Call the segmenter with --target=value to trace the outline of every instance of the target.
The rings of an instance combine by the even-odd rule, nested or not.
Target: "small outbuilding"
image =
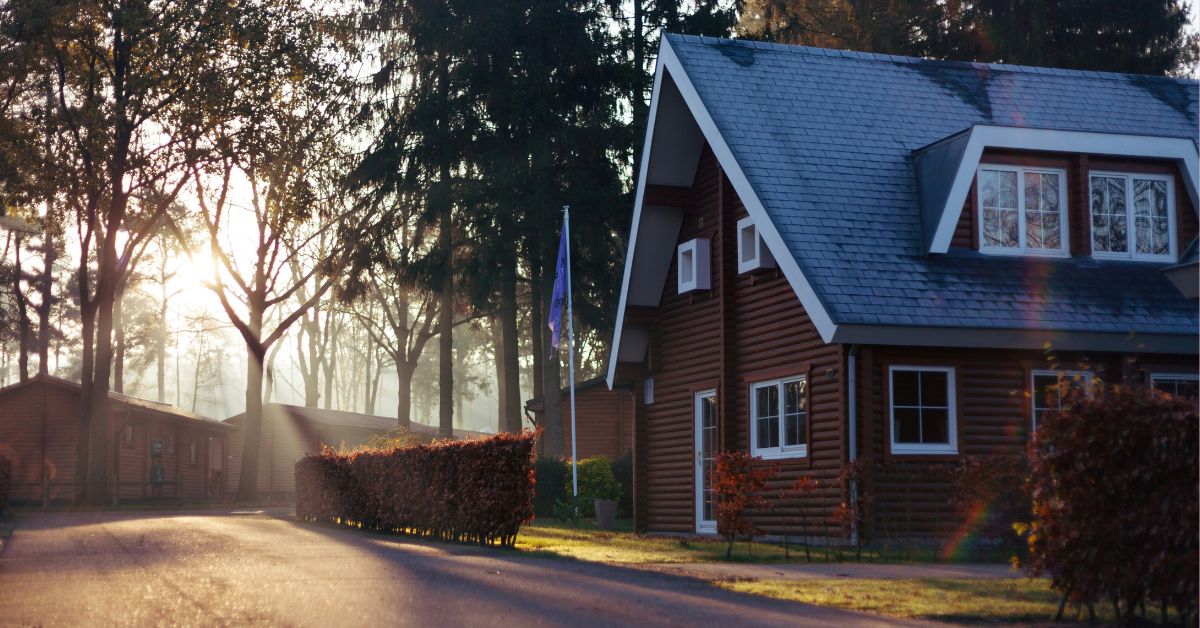
[[[577,384],[575,388],[578,419],[575,424],[576,434],[576,451],[579,459],[602,455],[613,461],[632,452],[635,404],[633,392],[628,387],[616,386],[610,391],[605,384],[605,378],[600,377]],[[561,409],[563,441],[562,451],[569,456],[571,451],[571,421],[570,388],[562,388],[561,393]],[[525,408],[536,425],[544,425],[545,407],[543,396],[526,401]],[[543,437],[538,444],[538,455],[545,455],[546,443]]]
[[[108,482],[113,500],[163,498],[194,500],[217,499],[223,494],[226,439],[235,427],[170,405],[110,392],[107,421],[109,428]],[[33,502],[72,500],[77,494],[75,471],[82,389],[78,383],[46,375],[38,375],[26,381],[0,388],[0,455],[13,462],[11,500]]]
[[[353,448],[367,443],[372,437],[386,435],[398,427],[396,418],[267,402],[263,408],[263,417],[258,475],[258,491],[260,495],[286,497],[295,492],[294,466],[303,456],[318,453],[323,445]],[[241,428],[246,414],[241,413],[225,420],[226,424],[238,427],[230,445],[227,460],[229,471],[226,487],[231,494],[237,492],[242,460],[244,434]],[[429,442],[438,436],[438,428],[412,422],[408,430],[420,440]],[[477,436],[476,432],[454,429],[454,438],[461,439]]]

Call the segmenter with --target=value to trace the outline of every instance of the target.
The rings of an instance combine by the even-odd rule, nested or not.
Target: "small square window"
[[[957,434],[954,391],[954,370],[948,367],[891,366],[889,370],[890,383],[891,449],[892,454],[957,454]]]
[[[682,294],[694,291],[711,289],[710,275],[711,271],[710,256],[710,243],[708,239],[700,238],[695,238],[679,245],[677,249],[678,284],[678,293]]]
[[[739,220],[737,224],[738,260],[738,273],[744,273],[751,272],[759,269],[775,267],[775,262],[761,237],[752,219],[748,216]]]

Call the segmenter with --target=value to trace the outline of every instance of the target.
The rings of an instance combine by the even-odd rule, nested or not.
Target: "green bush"
[[[555,516],[555,504],[570,497],[570,468],[563,458],[539,457],[535,463],[535,477],[536,483],[534,497],[534,511],[536,516],[543,517]]]
[[[613,465],[606,456],[595,456],[578,461],[578,494],[581,499],[580,508],[580,515],[584,517],[594,517],[594,510],[591,499],[599,499],[618,500],[621,495],[621,486],[613,472]],[[572,495],[572,477],[569,467],[564,484],[567,497]]]
[[[613,473],[621,488],[618,503],[618,516],[622,518],[631,518],[633,513],[633,489],[634,485],[633,474],[633,456],[631,451],[612,463]]]

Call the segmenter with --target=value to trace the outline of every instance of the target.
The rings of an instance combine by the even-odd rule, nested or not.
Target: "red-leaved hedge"
[[[383,451],[361,451],[342,455],[327,447],[321,454],[303,457],[296,465],[296,513],[300,519],[355,525],[370,529],[450,540],[512,546],[521,525],[532,519],[534,483],[533,467],[534,433],[526,431],[518,435],[501,434],[483,439],[423,444]]]
[[[3,514],[7,507],[11,486],[12,468],[11,463],[7,458],[0,456],[0,514]]]
[[[1117,387],[1093,399],[1081,399],[1046,418],[1031,449],[1034,518],[1029,537],[1032,572],[1050,574],[1054,587],[1075,603],[1112,602],[1122,623],[1132,622],[1135,612],[1146,606],[1155,609],[1174,605],[1185,622],[1194,625],[1200,588],[1197,577],[1200,570],[1198,486],[1200,482],[1197,417],[1193,400],[1176,399],[1154,391]]]

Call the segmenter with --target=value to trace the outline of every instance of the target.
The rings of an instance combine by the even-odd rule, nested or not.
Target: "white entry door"
[[[716,515],[716,504],[712,489],[715,466],[714,454],[716,449],[717,431],[717,402],[715,389],[696,393],[694,402],[695,422],[695,479],[696,529],[698,534],[710,534],[717,532]]]

